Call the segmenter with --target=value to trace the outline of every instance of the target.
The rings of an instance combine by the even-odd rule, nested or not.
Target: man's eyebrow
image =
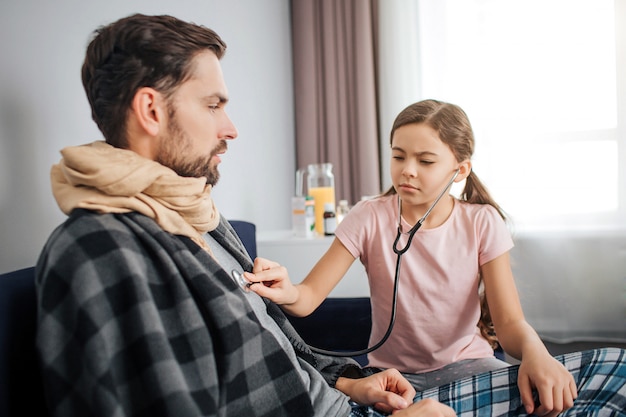
[[[220,94],[210,94],[212,95],[207,95],[204,99],[207,101],[213,101],[217,99],[219,103],[224,104],[228,103],[229,100],[227,96]]]

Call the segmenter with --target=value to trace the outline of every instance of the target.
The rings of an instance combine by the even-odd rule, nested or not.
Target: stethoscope
[[[393,290],[392,309],[390,316],[390,321],[386,332],[379,342],[372,346],[361,350],[344,352],[332,351],[318,348],[308,345],[313,352],[330,356],[341,357],[353,357],[367,354],[376,350],[382,346],[388,339],[393,329],[395,323],[397,302],[398,288],[402,255],[407,252],[411,245],[415,233],[419,230],[426,219],[431,212],[452,185],[460,172],[458,168],[446,185],[425,213],[409,231],[407,241],[404,247],[400,248],[399,243],[402,232],[401,222],[402,220],[402,207],[400,198],[398,194],[399,215],[398,220],[397,234],[393,246],[393,250],[397,257],[395,269]],[[237,284],[246,292],[249,292],[251,286],[258,283],[248,281],[242,274],[233,269],[232,275]]]

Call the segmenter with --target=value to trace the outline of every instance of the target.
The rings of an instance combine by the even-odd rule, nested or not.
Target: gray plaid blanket
[[[160,229],[153,220],[139,214],[98,214],[84,210],[75,210],[65,223],[53,233],[43,250],[37,265],[38,325],[37,342],[43,368],[43,375],[48,407],[58,416],[309,416],[313,414],[309,394],[285,353],[268,331],[261,326],[232,278],[209,255],[186,237],[174,236]],[[331,387],[343,372],[362,376],[361,371],[352,360],[326,357],[312,353],[291,326],[278,307],[268,302],[268,312],[284,331],[298,355],[320,371]],[[252,269],[251,261],[229,224],[223,218],[218,228],[210,234],[248,270]]]

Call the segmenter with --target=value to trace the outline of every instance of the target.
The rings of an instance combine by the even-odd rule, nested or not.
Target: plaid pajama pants
[[[559,415],[564,416],[626,416],[626,351],[614,348],[599,349],[556,356],[572,374],[578,387],[578,396],[572,408]],[[415,398],[415,402],[428,397],[448,405],[454,409],[459,417],[464,416],[527,416],[521,401],[517,384],[518,366],[513,366],[466,378],[438,387],[419,392]],[[354,406],[351,417],[373,416],[377,417],[383,415],[367,407]]]

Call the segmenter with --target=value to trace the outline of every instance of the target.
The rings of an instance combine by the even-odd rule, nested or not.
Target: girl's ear
[[[147,134],[151,136],[157,136],[165,120],[166,110],[166,105],[164,97],[159,92],[152,88],[148,87],[143,87],[136,92],[131,104],[131,110],[135,117],[137,125]]]
[[[471,172],[472,166],[472,164],[470,160],[466,160],[459,163],[458,169],[459,167],[459,174],[455,180],[455,182],[459,182],[463,180],[468,177]]]

